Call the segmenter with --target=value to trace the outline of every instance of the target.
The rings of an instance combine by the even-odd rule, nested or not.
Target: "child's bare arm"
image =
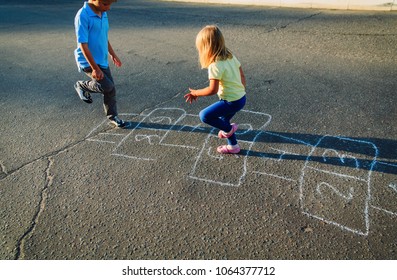
[[[92,77],[95,79],[99,80],[103,79],[104,75],[100,68],[99,67],[96,63],[89,49],[88,44],[89,43],[82,43],[81,42],[80,47],[86,59],[90,65],[92,69]]]
[[[111,58],[113,62],[117,67],[121,67],[122,66],[122,62],[121,61],[116,54],[111,45],[109,41],[108,42],[108,50]]]
[[[189,88],[191,94],[197,97],[214,95],[215,94],[218,92],[219,86],[219,80],[211,79],[209,82],[209,86],[205,88],[196,90],[195,89],[191,89]]]
[[[189,88],[190,93],[186,94],[184,97],[186,100],[186,102],[190,102],[191,103],[199,97],[204,96],[208,96],[213,95],[217,93],[219,88],[219,80],[217,80],[211,79],[208,87],[201,89],[196,90],[194,89]]]

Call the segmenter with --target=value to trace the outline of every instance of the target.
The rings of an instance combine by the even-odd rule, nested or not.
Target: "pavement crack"
[[[310,15],[297,20],[297,22],[303,21],[314,17],[319,15],[323,13],[321,12],[317,12],[319,13],[312,14]]]
[[[35,213],[33,216],[32,221],[29,227],[25,232],[19,239],[17,243],[16,249],[16,253],[14,259],[17,260],[23,258],[24,244],[25,246],[26,239],[34,230],[38,222],[40,217],[44,210],[46,206],[47,199],[48,193],[48,189],[52,186],[54,177],[50,171],[54,163],[53,157],[48,157],[48,163],[45,172],[45,184],[40,194],[40,199]]]
[[[293,24],[310,19],[321,14],[321,12],[319,12],[314,14],[313,14],[303,17],[291,22],[287,23],[283,25],[274,27],[266,32],[264,33],[270,33],[276,31],[280,31],[278,30],[284,29],[288,27]]]
[[[0,171],[0,180],[2,180],[27,166],[40,160],[47,159],[50,157],[55,156],[64,152],[82,143],[88,139],[90,137],[85,137],[84,139],[76,141],[57,150],[52,151],[24,163],[20,166],[7,172],[5,171],[6,169],[3,165],[2,163],[0,168],[4,171]]]
[[[0,175],[0,180],[4,178],[8,175],[5,167],[3,163],[1,161],[0,163],[0,168],[1,166]]]
[[[53,176],[50,171],[54,163],[54,157],[86,141],[87,137],[84,138],[84,139],[77,141],[66,146],[62,148],[48,153],[44,155],[25,163],[19,167],[7,172],[5,167],[3,163],[0,163],[1,170],[0,173],[0,181],[29,165],[41,160],[47,160],[48,162],[45,172],[45,182],[43,187],[40,193],[40,199],[36,210],[32,218],[30,225],[27,229],[18,240],[16,246],[16,250],[14,258],[15,260],[24,259],[23,250],[26,239],[34,230],[38,222],[42,212],[44,211],[46,205],[48,188],[53,184]]]

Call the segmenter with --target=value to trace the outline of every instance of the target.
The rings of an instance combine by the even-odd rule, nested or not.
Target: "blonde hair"
[[[226,60],[233,57],[231,52],[225,45],[225,41],[223,36],[220,30],[217,26],[213,25],[208,25],[201,30],[198,34],[196,38],[196,47],[198,51],[199,55],[199,63],[201,66],[201,68],[206,68],[212,63],[216,61],[222,60]]]

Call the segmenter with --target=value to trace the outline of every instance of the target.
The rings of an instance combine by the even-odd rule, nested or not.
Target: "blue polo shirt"
[[[88,2],[85,2],[83,7],[78,11],[75,17],[75,29],[77,41],[77,48],[74,52],[76,61],[80,69],[85,68],[90,66],[78,44],[81,43],[87,43],[90,51],[95,61],[100,67],[107,68],[108,66],[108,34],[109,26],[107,14],[106,12],[102,13],[102,17],[100,17],[94,13],[88,4]]]

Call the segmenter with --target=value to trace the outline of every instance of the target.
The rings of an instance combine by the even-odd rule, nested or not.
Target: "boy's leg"
[[[102,88],[101,88],[99,83],[92,77],[92,69],[89,67],[81,70],[92,80],[79,81],[76,83],[81,89],[82,90],[89,93],[102,93]]]
[[[91,80],[82,82],[79,84],[82,89],[91,93],[99,93],[103,94],[103,101],[105,113],[108,118],[111,118],[117,116],[116,92],[110,69],[100,68],[104,74],[104,78],[101,80],[95,80],[92,76],[92,71],[89,67],[83,70],[87,76],[91,77]]]
[[[104,108],[106,115],[109,119],[114,117],[118,115],[117,111],[116,96],[116,90],[114,84],[113,78],[111,74],[110,68],[106,68],[108,69],[100,69],[102,70],[104,74],[104,78],[101,80],[99,82],[103,90],[102,93],[104,97],[103,102]]]

